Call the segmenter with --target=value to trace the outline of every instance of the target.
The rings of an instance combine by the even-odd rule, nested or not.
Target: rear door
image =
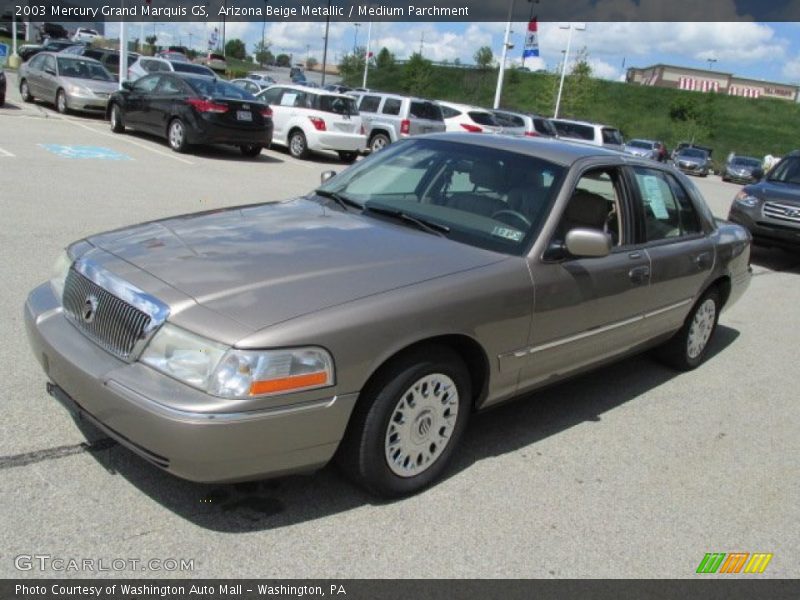
[[[30,61],[27,66],[27,74],[26,79],[31,94],[36,97],[42,97],[42,78],[45,55],[39,54],[30,59]]]

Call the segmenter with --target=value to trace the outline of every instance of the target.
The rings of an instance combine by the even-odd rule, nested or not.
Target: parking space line
[[[106,136],[111,138],[129,143],[156,154],[190,165],[196,164],[194,162],[187,160],[172,153],[161,151],[121,135],[98,130],[85,124],[72,119],[64,119],[65,121],[93,132],[97,134]]]
[[[14,157],[16,156],[12,153],[2,148],[0,148],[0,156],[5,157]]]

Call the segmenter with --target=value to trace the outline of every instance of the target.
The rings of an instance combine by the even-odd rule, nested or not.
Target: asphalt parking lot
[[[150,219],[211,208],[287,198],[315,187],[323,170],[344,168],[334,156],[299,162],[280,150],[265,151],[257,159],[243,159],[237,148],[207,148],[186,156],[172,153],[164,141],[141,135],[113,135],[101,118],[58,115],[50,106],[21,104],[11,74],[8,103],[0,112],[0,238],[2,242],[0,309],[0,370],[4,416],[0,423],[0,525],[4,541],[0,555],[0,577],[76,576],[313,577],[691,577],[706,552],[767,552],[775,554],[764,577],[799,577],[800,523],[800,414],[796,406],[796,351],[800,337],[800,256],[764,248],[753,251],[754,277],[748,294],[722,317],[710,360],[692,373],[678,374],[642,355],[473,418],[462,448],[443,482],[416,497],[392,503],[381,503],[354,488],[330,466],[317,474],[235,486],[204,486],[175,479],[104,438],[90,446],[66,412],[45,392],[45,377],[28,349],[21,311],[28,290],[49,277],[55,255],[69,242],[92,233]],[[105,572],[18,571],[14,561],[19,555],[115,560],[194,559],[193,572],[136,569]],[[717,215],[724,216],[738,187],[713,178],[695,180]]]

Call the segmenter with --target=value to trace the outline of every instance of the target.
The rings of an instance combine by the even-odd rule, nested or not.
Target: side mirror
[[[760,180],[764,178],[764,173],[763,169],[759,167],[760,168],[755,168],[751,173],[752,177],[756,180]]]
[[[331,179],[337,175],[336,171],[330,170],[321,173],[320,179],[323,184]]]
[[[567,251],[572,255],[576,257],[604,257],[610,254],[612,246],[612,241],[609,235],[599,230],[582,228],[576,228],[571,230],[567,233],[565,243]]]
[[[126,81],[122,81],[121,86],[122,89],[130,91],[133,90],[133,83],[128,80],[124,80]]]
[[[45,67],[44,70],[45,73],[55,76],[56,74],[56,70],[50,67]]]

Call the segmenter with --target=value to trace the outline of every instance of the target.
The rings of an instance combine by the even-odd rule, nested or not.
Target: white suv
[[[563,119],[550,119],[560,138],[572,141],[576,141],[617,150],[624,151],[624,139],[620,131],[616,128],[605,125],[582,121]]]
[[[366,150],[366,137],[355,99],[350,96],[298,85],[273,85],[259,93],[257,98],[269,104],[273,111],[273,143],[280,145],[287,146],[291,155],[297,158],[306,158],[311,152],[328,151],[336,152],[341,160],[348,163],[355,161],[359,153]]]
[[[438,100],[446,127],[446,131],[451,132],[494,133],[500,133],[502,128],[493,115],[485,109],[474,106],[441,101]]]

